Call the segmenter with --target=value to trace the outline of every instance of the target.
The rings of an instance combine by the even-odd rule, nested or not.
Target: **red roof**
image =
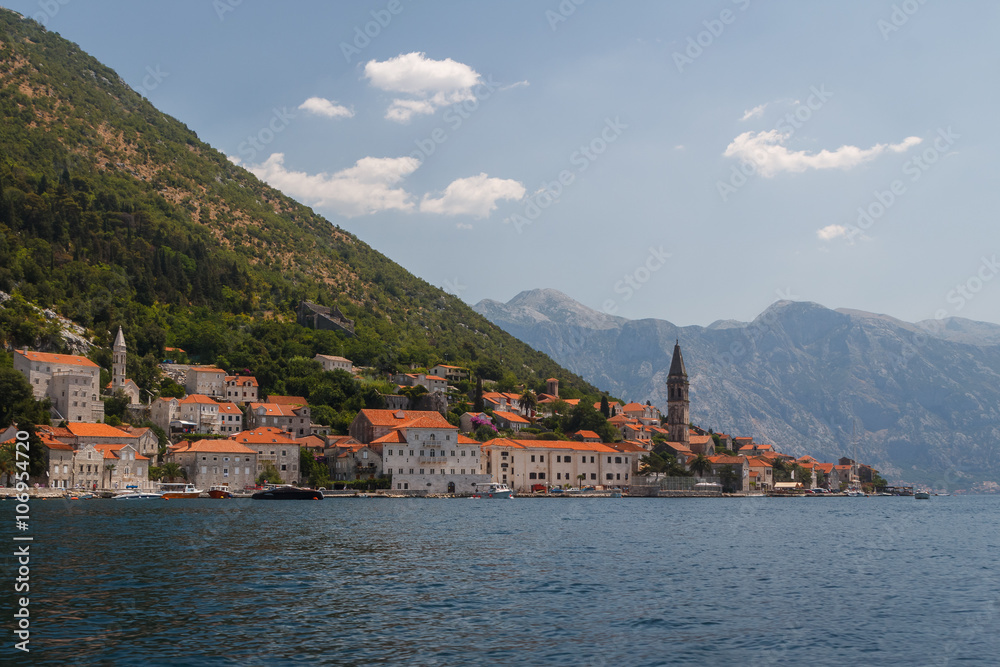
[[[213,399],[205,395],[199,394],[191,394],[177,401],[182,404],[209,404],[214,405],[217,403]]]
[[[288,437],[287,433],[278,428],[270,427],[262,427],[256,429],[244,431],[233,436],[232,439],[240,443],[253,444],[265,444],[269,443],[288,444],[296,444],[294,440]]]
[[[99,367],[96,363],[82,356],[39,352],[20,350],[14,350],[31,361],[43,362],[57,364],[85,366],[88,367]]]
[[[494,411],[494,415],[512,423],[530,424],[530,421],[516,414],[504,411]]]
[[[258,382],[254,376],[226,376],[224,379],[226,383],[235,382],[242,386],[258,386]]]
[[[213,367],[204,367],[192,366],[188,371],[193,372],[222,373],[224,376],[226,372],[222,369],[217,368]]]
[[[503,438],[497,438],[482,444],[483,446],[510,447],[521,449],[560,449],[608,453],[618,452],[607,444],[575,441],[541,440],[518,440]]]
[[[359,416],[362,416],[375,426],[400,426],[405,425],[409,427],[426,428],[443,428],[456,429],[439,412],[432,411],[397,410],[379,409],[364,409],[359,412]],[[421,423],[415,427],[409,423],[419,419]]]
[[[88,437],[137,438],[137,436],[126,432],[104,423],[69,422],[66,428],[73,436],[82,437]]]
[[[229,439],[204,439],[193,442],[190,442],[184,447],[173,450],[173,453],[201,452],[210,453],[224,453],[255,454],[255,452],[244,445]]]

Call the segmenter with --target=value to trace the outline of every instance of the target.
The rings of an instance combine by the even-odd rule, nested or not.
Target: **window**
[[[284,471],[288,470],[287,469],[287,465],[286,464],[282,464],[281,466],[281,470]]]
[[[533,472],[529,473],[529,479],[537,479],[537,473]]]
[[[531,462],[535,462],[536,457],[534,456],[536,455],[531,455]]]
[[[606,475],[606,479],[609,480],[613,480],[613,474],[611,473],[607,473]]]
[[[403,469],[402,468],[398,469],[398,471],[399,474],[403,474]]]
[[[419,474],[422,475],[424,474],[425,469],[419,469]]]
[[[621,480],[621,474],[619,473],[616,474],[616,479],[619,480]]]
[[[595,463],[595,458],[596,457],[592,456],[590,458],[590,463]]]
[[[455,469],[450,469],[450,473],[451,475],[455,475]]]
[[[544,455],[539,455],[539,460],[540,462],[544,462]]]
[[[541,472],[539,473],[538,474],[538,479],[545,479],[547,473]]]
[[[207,466],[201,466],[201,474],[207,474]]]
[[[508,457],[508,452],[502,452],[501,455],[502,458],[504,458]]]
[[[414,474],[414,469],[409,469],[409,474],[412,475]]]
[[[412,450],[409,450],[409,456],[413,456],[414,454],[414,450],[410,449]]]
[[[425,456],[425,450],[420,450],[418,455],[422,457]]]
[[[450,454],[451,457],[455,457],[455,451],[451,451]]]
[[[466,470],[465,469],[461,469],[460,472],[461,475],[465,475],[466,474]]]
[[[556,479],[559,480],[561,479],[561,473],[559,472],[557,472],[557,476]]]
[[[622,462],[622,458],[620,457],[613,457],[615,458],[615,462],[616,464],[620,464]]]
[[[434,449],[430,450],[430,457],[435,457],[436,453]]]
[[[224,467],[223,470],[223,475],[224,477],[228,477],[229,475],[229,469],[228,467]]]
[[[446,441],[450,441],[450,434],[447,434],[446,437]]]
[[[362,457],[363,459],[367,459],[368,457],[368,451],[366,450],[362,452]]]
[[[465,450],[461,450],[460,452],[460,456],[463,457],[467,456],[466,455],[466,451]]]
[[[595,473],[591,473],[590,478],[592,480],[597,480],[597,474]]]

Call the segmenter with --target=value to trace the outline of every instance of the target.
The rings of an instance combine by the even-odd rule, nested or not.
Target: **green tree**
[[[600,412],[606,419],[610,418],[610,408],[607,395],[602,395],[601,399],[600,408]]]
[[[738,474],[732,465],[724,465],[719,472],[720,481],[725,492],[732,493],[742,489],[742,481],[739,472]]]
[[[128,419],[128,407],[130,404],[130,400],[123,390],[119,389],[111,397],[103,398],[105,413],[105,423],[112,424],[115,420],[119,425]]]
[[[703,454],[698,454],[695,459],[692,460],[688,467],[693,472],[697,473],[699,477],[705,477],[706,473],[712,470],[712,462]]]
[[[277,484],[282,484],[283,482],[279,472],[272,462],[267,461],[263,471],[257,478],[256,482],[259,486],[266,483]]]
[[[177,462],[169,461],[160,466],[160,473],[162,478],[166,478],[169,483],[173,483],[176,478],[180,477],[184,474],[184,470]]]

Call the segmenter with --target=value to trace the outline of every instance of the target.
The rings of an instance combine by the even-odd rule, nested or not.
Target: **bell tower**
[[[116,337],[113,346],[112,381],[111,389],[113,393],[119,389],[123,388],[126,378],[126,345],[121,325]]]
[[[669,441],[690,444],[689,422],[690,422],[689,383],[678,339],[675,345],[667,380],[668,396],[668,409],[667,414]]]

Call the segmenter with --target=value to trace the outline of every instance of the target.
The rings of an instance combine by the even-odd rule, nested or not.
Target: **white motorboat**
[[[491,483],[484,489],[474,494],[474,497],[479,498],[513,498],[515,494],[508,485],[500,483]]]
[[[156,499],[162,499],[163,497],[162,493],[143,491],[133,491],[114,496],[113,499],[118,500]]]

